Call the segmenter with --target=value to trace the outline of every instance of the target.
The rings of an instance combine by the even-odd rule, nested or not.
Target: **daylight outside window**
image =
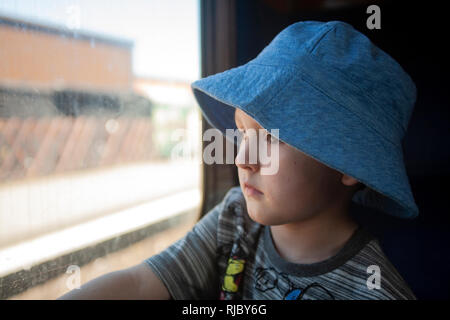
[[[58,1],[46,0],[2,0],[0,4],[0,299],[53,299],[82,283],[107,272],[133,265],[158,252],[183,235],[197,221],[200,202],[201,136],[201,118],[189,85],[200,76],[198,0],[93,1],[77,0]]]

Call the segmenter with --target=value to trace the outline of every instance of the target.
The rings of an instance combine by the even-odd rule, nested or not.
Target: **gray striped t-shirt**
[[[288,300],[305,299],[415,299],[414,294],[384,254],[377,241],[362,227],[358,228],[340,251],[332,257],[321,262],[310,264],[297,264],[289,262],[280,257],[273,244],[270,228],[256,223],[248,216],[245,200],[240,187],[233,187],[227,193],[222,201],[210,211],[181,239],[160,253],[144,260],[164,283],[173,299],[284,299]]]

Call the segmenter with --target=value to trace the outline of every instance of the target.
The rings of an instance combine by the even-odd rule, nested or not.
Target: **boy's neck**
[[[342,213],[324,214],[318,215],[312,218],[295,223],[273,226],[270,227],[275,248],[283,259],[293,263],[302,264],[309,264],[323,261],[333,256],[339,252],[358,227],[357,223],[350,218],[346,211]]]

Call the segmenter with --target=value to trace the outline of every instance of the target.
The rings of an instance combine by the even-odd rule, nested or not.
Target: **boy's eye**
[[[268,142],[272,143],[276,143],[278,140],[278,139],[266,131],[265,134],[265,140]],[[238,131],[240,135],[246,135],[246,130],[244,129],[237,128]]]

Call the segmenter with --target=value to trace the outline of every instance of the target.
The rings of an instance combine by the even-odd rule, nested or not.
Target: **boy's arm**
[[[151,299],[166,300],[170,298],[170,294],[163,283],[154,273],[146,263],[142,262],[141,264],[125,269],[109,273],[94,279],[81,286],[81,289],[75,289],[58,298],[59,299],[72,299],[79,300],[102,299]]]

